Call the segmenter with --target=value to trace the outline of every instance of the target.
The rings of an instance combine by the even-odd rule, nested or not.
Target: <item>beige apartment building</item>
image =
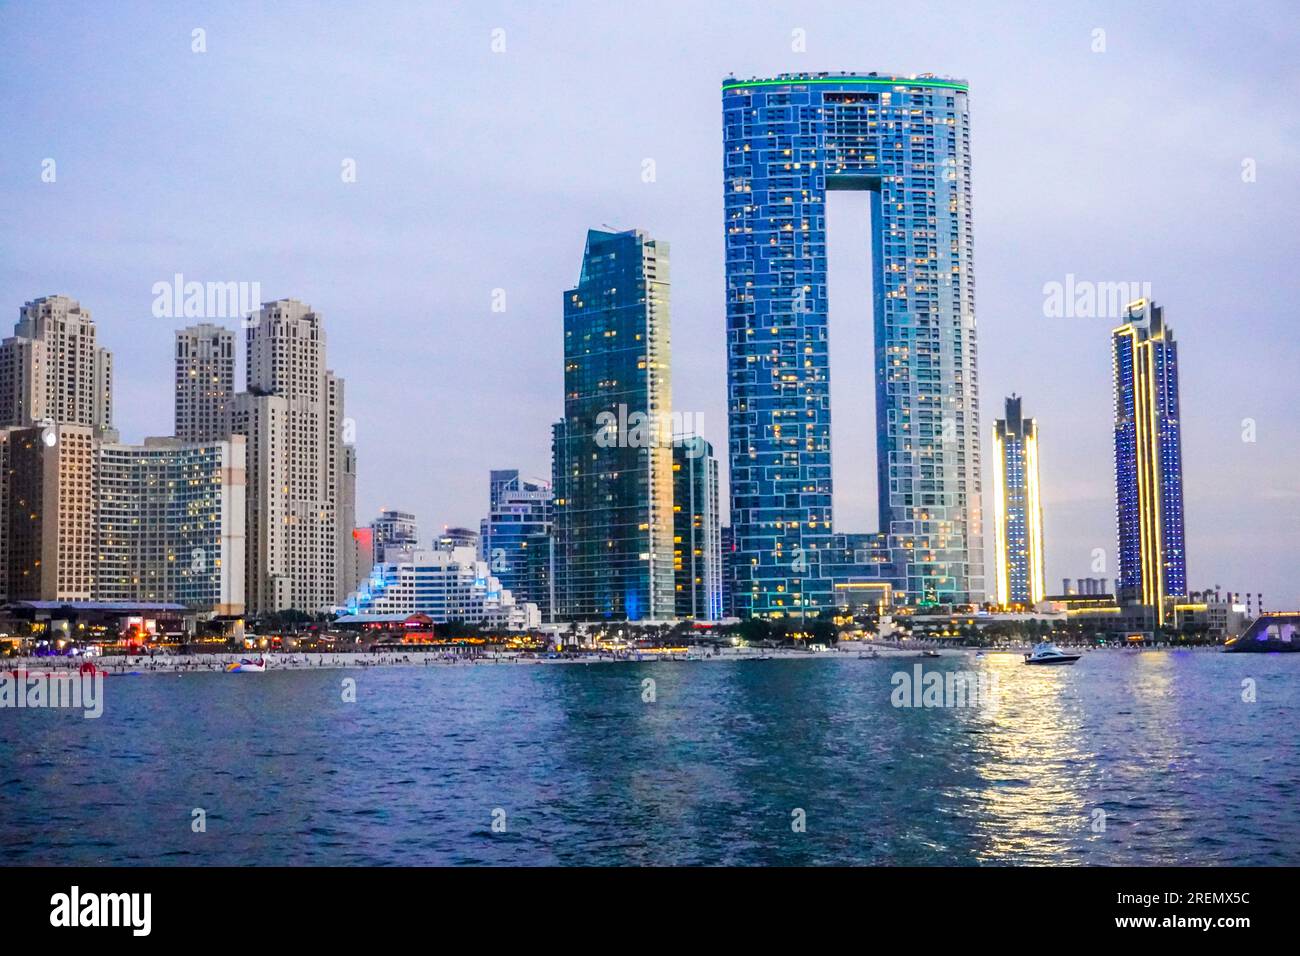
[[[284,299],[264,304],[250,319],[246,337],[247,389],[234,398],[232,428],[247,439],[248,483],[248,557],[245,589],[250,615],[292,609],[314,612],[337,606],[344,598],[347,575],[339,569],[340,549],[354,522],[355,480],[347,472],[355,458],[344,453],[343,381],[325,367],[326,341],[321,316],[301,301]]]
[[[60,424],[41,427],[9,429],[6,438],[8,521],[6,576],[7,600],[92,600],[95,590],[96,510],[94,496],[94,429],[85,425]]]
[[[89,311],[68,296],[57,295],[38,298],[23,305],[13,335],[0,343],[0,425],[27,426],[49,423],[87,425],[102,433],[112,428],[112,359],[108,350],[97,345],[97,330]]]
[[[231,418],[235,387],[235,336],[232,330],[208,322],[178,330],[175,334],[175,385],[174,436],[185,441],[206,442],[224,440],[231,432]]]

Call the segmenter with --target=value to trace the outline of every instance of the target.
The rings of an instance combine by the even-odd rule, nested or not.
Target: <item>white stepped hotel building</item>
[[[509,590],[502,588],[498,579],[490,574],[488,563],[479,559],[474,547],[455,547],[449,550],[389,550],[387,560],[374,566],[369,580],[350,598],[340,617],[361,614],[427,614],[435,624],[460,621],[473,626],[485,622],[492,627],[521,630],[540,626],[540,612],[534,603],[517,603]]]

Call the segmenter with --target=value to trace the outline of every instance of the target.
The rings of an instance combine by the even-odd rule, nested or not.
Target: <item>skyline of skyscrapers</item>
[[[836,582],[885,580],[908,603],[961,604],[983,600],[984,589],[967,84],[937,77],[818,73],[722,82],[731,525],[736,540],[737,609],[742,615],[803,616],[833,605]],[[869,192],[872,236],[869,258],[873,304],[878,523],[874,538],[845,539],[833,516],[826,214],[827,195],[841,189]]]
[[[111,489],[142,488],[152,481],[134,481],[134,470],[153,461],[189,470],[215,452],[221,464],[211,469],[212,476],[244,474],[225,441],[203,443],[174,438],[150,438],[137,447],[119,443],[115,431],[59,424],[54,429],[6,427],[0,446],[0,515],[4,520],[5,596],[117,600],[163,596],[191,605],[201,587],[157,586],[145,552],[165,554],[172,563],[198,548],[186,544],[184,521],[138,548],[127,539],[112,536],[124,526],[123,516],[163,505]],[[1156,624],[1164,624],[1166,599],[1186,592],[1179,435],[1176,346],[1158,305],[1143,301],[1131,305],[1126,324],[1112,333],[1116,376],[1116,472],[1121,571],[1117,586],[1122,598],[1152,607]],[[1000,604],[1035,604],[1043,592],[1041,499],[1037,479],[1037,422],[1021,415],[1020,399],[1013,394],[994,429],[997,599]],[[695,507],[674,505],[674,618],[711,620],[721,616],[725,601],[721,524],[717,523],[716,561],[686,569],[684,539],[703,519]],[[543,523],[531,523],[509,543],[516,560],[491,569],[497,578],[515,571],[515,578],[500,586],[521,592],[541,588],[534,603],[550,612],[556,574],[550,554],[554,544]],[[182,406],[193,408],[196,392],[186,388],[191,359],[206,359],[217,379],[230,379],[220,326],[199,326],[177,331],[177,342],[198,338],[212,344],[203,351],[177,346],[177,421],[217,422],[224,389],[198,396],[209,409],[186,420],[179,413]],[[548,494],[544,482],[524,482],[516,469],[491,472],[489,499],[497,524],[484,518],[482,547],[496,551],[502,539],[502,505],[535,510]],[[673,502],[687,501],[718,480],[708,441],[704,457],[692,456],[694,437],[673,436]],[[821,560],[836,573],[878,550],[879,535],[834,535]],[[271,435],[288,420],[288,396],[255,386],[239,403],[273,410],[264,428]],[[256,361],[299,373],[308,382],[319,357],[314,344],[304,351],[265,352]],[[340,555],[334,592],[350,592],[369,570],[357,564],[352,527],[340,531],[350,554]],[[237,523],[225,519],[203,555],[222,555],[213,566],[230,569],[233,539],[244,540]],[[23,306],[47,323],[65,309],[83,324],[89,317],[71,298],[52,296]],[[222,613],[239,612],[240,594],[225,581],[204,592]],[[322,384],[327,419],[337,428],[342,381],[325,372]],[[355,450],[344,445],[338,485],[346,499],[355,494]],[[457,529],[435,540],[436,550],[475,545],[475,532]],[[592,448],[612,423],[614,438],[627,439],[628,413],[593,429]],[[11,524],[24,510],[52,522],[50,532]],[[417,546],[414,514],[388,512],[406,519],[405,548]],[[243,481],[226,481],[218,501],[244,495]],[[102,412],[85,413],[85,401],[64,403],[90,420],[107,421]],[[67,456],[88,451],[90,466],[81,468]],[[27,507],[33,502],[55,502],[53,513]],[[30,559],[27,574],[12,575],[25,556]],[[103,349],[97,366],[111,368],[111,356]],[[601,323],[600,337],[619,328]],[[111,394],[95,407],[111,409]],[[135,576],[124,570],[134,562],[140,566]],[[712,478],[698,466],[712,462]],[[90,475],[90,488],[76,476]],[[610,237],[639,236],[634,230]],[[701,600],[708,616],[697,616]],[[231,418],[246,429],[249,420]],[[31,568],[44,567],[33,580]]]
[[[844,593],[858,591],[913,606],[977,604],[984,596],[967,87],[961,80],[870,74],[796,74],[723,82],[727,384],[731,507],[724,554],[716,459],[705,436],[678,433],[672,402],[669,246],[641,230],[588,229],[578,283],[563,294],[565,416],[552,427],[552,485],[522,480],[517,469],[490,472],[489,509],[479,528],[446,528],[431,550],[475,548],[501,586],[539,605],[548,620],[715,620],[725,614],[807,618],[843,605]],[[123,446],[112,427],[112,356],[96,340],[90,312],[65,295],[25,302],[14,335],[0,346],[0,465],[5,589],[70,596],[128,590],[127,544],[95,538],[150,506],[142,497],[114,499],[107,489],[145,488],[131,476],[167,449],[181,463],[242,437],[245,466],[227,446],[221,470],[242,473],[246,506],[244,599],[251,614],[336,608],[368,575],[355,524],[357,460],[344,415],[344,381],[326,367],[324,321],[311,307],[291,298],[267,302],[246,321],[246,391],[234,393],[234,332],[209,322],[175,330],[175,438]],[[1114,333],[1116,477],[1121,596],[1154,607],[1157,624],[1165,621],[1165,597],[1186,593],[1176,347],[1156,305],[1142,301]],[[868,194],[873,344],[860,369],[836,366],[836,376],[874,376],[878,529],[849,530],[835,525],[833,494],[826,204],[840,190]],[[1043,598],[1044,563],[1035,420],[1024,418],[1014,394],[994,429],[995,600],[1030,606]],[[414,514],[388,510],[371,527],[370,564],[387,563],[389,546],[419,551]],[[89,429],[88,494],[73,454],[86,445],[78,428]],[[239,604],[225,586],[215,598],[222,608]],[[77,523],[88,508],[91,532]]]
[[[188,586],[180,579],[158,586],[165,565],[150,565],[149,555],[159,554],[174,565],[197,548],[229,577],[234,541],[243,537],[235,522],[221,517],[207,547],[189,544],[187,520],[167,521],[148,543],[115,536],[130,515],[149,513],[156,524],[169,505],[142,490],[160,476],[222,483],[216,514],[244,490],[240,468],[228,446],[242,435],[204,444],[175,438],[149,438],[141,446],[119,443],[113,430],[97,433],[95,427],[59,424],[25,429],[9,426],[0,435],[0,515],[8,532],[3,542],[5,596],[71,600],[167,599],[202,606],[209,598],[220,613],[239,613],[239,591],[224,580],[213,587]],[[1121,568],[1117,589],[1123,599],[1151,607],[1155,624],[1165,623],[1167,599],[1185,593],[1176,347],[1160,306],[1141,300],[1130,307],[1127,322],[1112,335],[1116,375],[1116,472]],[[1013,395],[1006,402],[1006,418],[996,422],[994,475],[999,603],[1033,604],[1042,597],[1041,493],[1037,488],[1037,422],[1022,415],[1021,400]],[[555,577],[549,554],[554,541],[532,524],[513,546],[522,557],[514,589],[541,588],[536,604],[546,608]],[[718,479],[707,440],[704,457],[693,456],[695,437],[677,435],[673,442],[674,503],[686,500],[711,481],[695,464],[712,461],[713,487]],[[491,472],[489,497],[498,509],[519,491],[535,505],[547,496],[544,481],[525,482],[515,469]],[[704,577],[683,568],[683,540],[674,540],[675,618],[696,619],[684,581]],[[849,566],[875,547],[876,535],[838,535],[844,556],[828,548],[824,560],[831,568]],[[722,527],[718,524],[717,570],[707,571],[706,604],[717,582],[718,616],[723,606]],[[476,544],[474,531],[454,528],[434,542],[441,551]],[[48,531],[34,525],[25,532],[13,521],[25,512],[48,523]],[[674,539],[698,522],[681,520],[686,509],[675,504]],[[342,382],[331,375],[323,382],[324,394],[337,400]],[[484,520],[484,548],[502,533]],[[343,474],[355,482],[355,464],[345,464],[352,446],[345,446]],[[11,576],[25,555],[30,559],[26,575]],[[414,515],[404,513],[414,547]],[[356,563],[353,530],[344,532]],[[88,463],[67,457],[84,452],[90,455]],[[183,401],[183,378],[178,380],[178,407]],[[54,508],[30,507],[33,502],[54,502]],[[263,400],[284,399],[283,395],[256,395]],[[283,365],[292,364],[291,354],[278,358]],[[614,421],[616,435],[628,423]],[[223,337],[200,329],[215,342]],[[79,306],[68,305],[85,322]],[[111,355],[98,361],[111,367]]]
[[[1178,356],[1172,330],[1164,323],[1163,308],[1144,298],[1128,305],[1125,323],[1113,331],[1115,470],[1119,573],[1116,587],[1118,599],[1137,601],[1151,609],[1156,626],[1163,626],[1169,614],[1167,599],[1187,594],[1182,470]]]
[[[996,421],[993,430],[993,453],[995,537],[994,542],[996,575],[995,600],[1001,607],[1015,605],[1031,608],[1044,598],[1043,532],[1038,457],[1038,429],[1036,420],[1022,416],[1022,399],[1014,394],[1005,400],[1005,417]]]

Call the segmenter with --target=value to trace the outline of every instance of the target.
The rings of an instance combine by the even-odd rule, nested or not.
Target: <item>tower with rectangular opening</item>
[[[984,590],[967,95],[966,82],[929,76],[821,73],[722,82],[730,482],[737,612],[742,616],[809,616],[837,604],[836,585],[889,584],[895,600],[912,604],[961,604],[983,600]],[[830,372],[828,339],[826,195],[838,189],[867,190],[872,204],[871,277],[874,341],[859,344],[874,368],[878,526],[873,533],[836,527],[832,513]]]

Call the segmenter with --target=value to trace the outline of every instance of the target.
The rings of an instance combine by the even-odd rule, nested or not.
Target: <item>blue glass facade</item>
[[[1169,615],[1166,598],[1186,595],[1186,569],[1177,346],[1170,329],[1164,324],[1162,307],[1142,299],[1128,307],[1127,323],[1115,330],[1112,337],[1115,384],[1115,468],[1119,561],[1118,596],[1121,601],[1137,602],[1152,608],[1155,624],[1163,625]]]
[[[672,441],[668,246],[637,231],[613,232],[589,230],[578,285],[564,294],[565,417],[553,427],[553,512],[555,543],[555,617],[561,620],[672,620],[674,613]]]
[[[534,593],[536,587],[527,549],[534,547],[538,538],[548,538],[551,531],[552,492],[548,482],[523,478],[516,468],[490,471],[489,498],[489,515],[480,522],[479,555],[503,587],[511,591],[517,601],[536,603],[544,615],[550,610],[547,593]]]
[[[970,195],[969,126],[966,83],[947,79],[866,74],[803,74],[723,83],[728,395],[731,508],[738,615],[808,615],[834,605],[836,583],[888,582],[897,601],[960,604],[983,600],[984,584]],[[832,512],[830,383],[825,202],[828,190],[869,190],[873,222],[871,251],[874,343],[862,343],[863,358],[875,369],[879,527],[874,534],[848,534],[835,526]]]

